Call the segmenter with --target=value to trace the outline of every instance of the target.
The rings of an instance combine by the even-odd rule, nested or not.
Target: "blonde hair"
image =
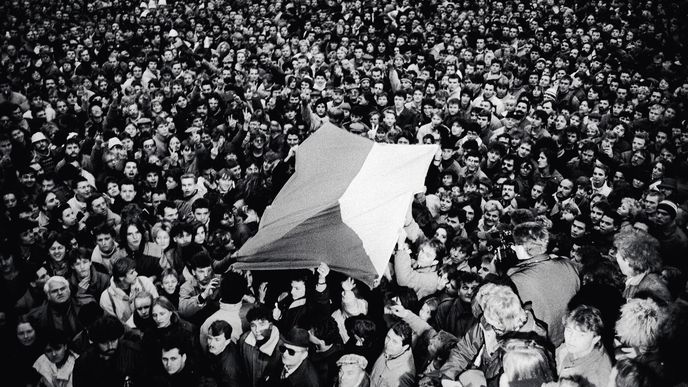
[[[494,200],[490,200],[485,203],[483,210],[483,213],[485,213],[493,211],[498,211],[500,215],[500,216],[504,213],[504,209],[502,205],[499,201]]]
[[[554,381],[554,373],[551,358],[544,347],[531,340],[517,339],[509,339],[503,345],[505,352],[502,361],[504,376],[509,382],[516,381],[528,381],[545,383]]]
[[[626,304],[621,307],[621,314],[616,324],[616,334],[621,342],[626,345],[638,348],[644,351],[655,346],[657,339],[659,324],[664,314],[662,308],[655,302],[649,299],[631,299]]]
[[[572,201],[570,201],[563,206],[562,210],[567,210],[573,214],[575,216],[581,215],[579,214],[581,213],[580,209],[576,203]]]
[[[629,213],[632,218],[634,218],[642,211],[642,207],[640,203],[637,199],[630,197],[625,197],[621,199],[621,204],[627,204],[629,209]]]
[[[496,291],[497,285],[493,283],[486,283],[480,286],[472,300],[472,310],[475,317],[478,318],[482,315],[489,297]]]
[[[496,285],[496,289],[490,295],[486,297],[483,315],[488,323],[494,327],[506,331],[518,331],[527,320],[527,315],[522,306],[520,300],[511,288],[503,285]]]

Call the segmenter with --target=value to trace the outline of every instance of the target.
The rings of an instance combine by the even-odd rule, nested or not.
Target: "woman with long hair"
[[[142,220],[136,219],[130,219],[122,224],[120,230],[120,236],[121,244],[125,249],[127,253],[136,263],[139,274],[143,276],[149,277],[153,280],[160,277],[163,267],[167,261],[162,248],[155,243],[148,241],[148,232]]]
[[[43,352],[44,347],[37,333],[36,327],[27,316],[20,316],[16,323],[13,335],[12,345],[3,349],[12,355],[6,358],[11,362],[7,364],[8,370],[13,370],[13,377],[11,378],[15,383],[9,382],[8,386],[26,386],[36,382],[35,377],[35,372],[32,367],[35,361]]]
[[[536,180],[535,181],[534,173],[535,169],[531,160],[527,159],[519,162],[517,165],[515,180],[519,183],[521,187],[528,187],[528,189],[532,188],[533,184]]]
[[[72,271],[68,261],[67,256],[71,248],[71,244],[65,235],[55,232],[51,232],[46,239],[46,244],[45,244],[47,252],[46,263],[46,268],[49,275],[53,276],[58,275],[67,278],[71,278]]]
[[[535,154],[537,168],[535,169],[534,176],[535,180],[540,180],[545,181],[548,187],[556,187],[563,178],[560,172],[556,168],[556,153],[548,148],[542,148]]]
[[[198,337],[195,327],[189,322],[179,317],[177,309],[171,301],[165,297],[161,296],[154,300],[151,307],[151,314],[155,327],[145,334],[143,340],[143,348],[150,365],[154,367],[159,367],[161,350],[163,340],[168,337],[176,337],[182,340],[189,354],[194,353],[198,351]]]
[[[649,189],[650,191],[654,190],[658,190],[658,187],[661,183],[664,177],[669,166],[665,160],[659,159],[653,162],[650,166],[650,180]]]

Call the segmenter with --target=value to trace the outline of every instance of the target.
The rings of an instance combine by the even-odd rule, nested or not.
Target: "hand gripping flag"
[[[238,252],[235,268],[245,270],[289,270],[314,268],[324,261],[332,269],[362,281],[369,286],[384,273],[414,194],[424,189],[424,180],[430,163],[438,150],[437,145],[412,145],[378,144],[327,123],[300,145],[296,157],[296,171],[263,214],[257,234],[246,242]]]

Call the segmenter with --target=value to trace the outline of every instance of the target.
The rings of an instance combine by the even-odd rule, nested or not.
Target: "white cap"
[[[31,142],[34,143],[39,142],[44,140],[48,140],[46,136],[41,132],[35,132],[31,137]]]
[[[120,139],[116,137],[113,137],[108,140],[108,148],[110,149],[114,147],[115,146],[122,146],[123,148],[123,144]]]

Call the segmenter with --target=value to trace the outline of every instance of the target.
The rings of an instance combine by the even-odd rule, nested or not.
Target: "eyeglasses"
[[[289,356],[293,356],[298,352],[302,352],[291,348],[289,348],[284,345],[280,345],[278,348],[281,353],[288,353]]]

